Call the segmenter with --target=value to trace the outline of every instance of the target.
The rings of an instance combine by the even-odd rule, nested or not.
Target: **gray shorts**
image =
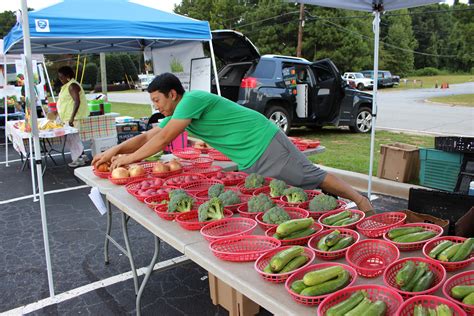
[[[315,189],[322,183],[328,173],[317,167],[301,152],[294,145],[282,131],[278,131],[272,140],[269,146],[259,159],[250,167],[242,171],[249,174],[256,173],[268,177],[270,177],[285,181],[287,184],[305,189]]]

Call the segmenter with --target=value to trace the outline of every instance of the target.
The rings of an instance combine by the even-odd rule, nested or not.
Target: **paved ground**
[[[0,263],[0,313],[48,297],[48,289],[41,226],[39,203],[33,203],[31,198],[5,203],[9,199],[20,197],[31,193],[30,174],[28,170],[18,171],[19,162],[13,162],[10,167],[0,166]],[[46,202],[52,259],[52,264],[56,293],[60,293],[129,271],[128,259],[111,245],[109,266],[103,263],[103,243],[106,219],[96,211],[87,196],[89,189],[78,189],[70,191],[46,195]],[[197,265],[190,263],[183,266],[152,275],[142,300],[142,310],[144,315],[153,315],[159,313],[165,315],[227,315],[223,308],[213,306],[208,293],[207,273]],[[135,299],[132,280],[128,280],[98,289],[58,304],[37,310],[30,314],[39,315],[131,315],[135,313]],[[139,225],[131,221],[129,225],[130,238],[137,267],[147,266],[152,254],[153,240],[151,235]],[[44,178],[46,190],[76,187],[83,184],[77,182],[66,167],[47,168]],[[383,197],[373,204],[380,211],[396,210],[406,208],[408,201],[389,197]],[[161,259],[165,260],[180,255],[177,251],[163,243],[161,251]],[[118,214],[115,210],[113,235],[122,243]],[[0,145],[0,161],[4,161],[4,147]],[[259,315],[269,315],[263,309]]]

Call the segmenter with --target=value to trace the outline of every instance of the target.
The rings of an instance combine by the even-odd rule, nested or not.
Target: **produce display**
[[[432,287],[435,277],[434,273],[431,271],[426,263],[420,262],[417,266],[414,261],[406,261],[402,268],[397,272],[395,280],[400,289],[407,292],[421,292],[426,290]]]
[[[421,305],[422,304],[416,304],[413,311],[413,316],[449,316],[453,315],[453,311],[446,305],[444,304],[440,304],[435,308],[427,308]]]
[[[458,286],[454,286],[451,290],[451,296],[465,304],[469,305],[474,306],[474,285],[456,285]]]
[[[174,159],[169,162],[165,163],[159,162],[159,161],[154,164],[152,171],[154,173],[160,174],[158,173],[165,173],[170,172],[177,171],[182,169],[182,167],[178,160],[176,159]]]
[[[284,240],[288,240],[305,237],[309,236],[315,233],[316,231],[312,226],[314,222],[314,218],[300,218],[286,221],[278,225],[276,229],[276,233],[273,236],[274,238]]]
[[[353,244],[354,240],[353,236],[342,236],[340,230],[335,230],[332,232],[324,236],[319,240],[317,244],[317,248],[322,251],[329,251],[329,252],[343,249],[348,247]]]
[[[283,193],[287,187],[287,185],[284,181],[276,179],[272,179],[269,185],[270,189],[270,197],[274,198],[277,197],[281,196],[285,193]]]
[[[295,270],[299,268],[308,262],[308,257],[303,255],[304,249],[302,246],[294,246],[292,247],[281,251],[274,255],[271,259],[268,265],[264,268],[264,272],[273,274],[277,273],[287,273]]]
[[[181,185],[183,183],[190,182],[202,179],[203,177],[202,175],[196,174],[188,174],[185,173],[174,176],[165,179],[166,185],[177,186]]]
[[[209,198],[216,197],[217,197],[222,193],[224,192],[225,188],[225,187],[223,184],[220,183],[214,184],[208,188],[208,194]]]
[[[259,188],[263,186],[265,182],[265,178],[262,176],[258,174],[254,173],[250,174],[245,178],[244,188],[250,189]]]
[[[325,316],[357,316],[361,315],[376,316],[382,316],[386,315],[387,311],[387,304],[381,300],[377,300],[373,301],[369,299],[366,291],[361,290],[355,292],[347,299],[329,308],[325,314]]]
[[[308,196],[306,192],[302,189],[297,187],[291,187],[289,188],[288,188],[283,191],[283,195],[286,197],[288,203],[300,203],[305,202],[308,200]]]
[[[109,172],[110,170],[111,162],[105,162],[107,163],[103,163],[98,166],[96,170],[100,172]]]
[[[127,169],[123,167],[118,167],[112,171],[111,176],[114,179],[119,179],[126,178],[130,177],[130,173],[129,173],[128,169]]]
[[[462,243],[454,243],[448,240],[446,240],[440,243],[429,252],[429,257],[445,262],[455,262],[462,261],[468,258],[474,249],[474,238],[468,238]]]
[[[291,290],[303,296],[318,296],[332,293],[343,288],[349,284],[351,277],[350,272],[345,269],[341,266],[332,266],[327,268],[311,271],[305,274],[302,280],[294,281],[291,285]]]
[[[274,207],[275,203],[271,198],[266,195],[262,193],[249,199],[247,203],[248,207],[248,212],[255,213],[261,212],[265,212]]]
[[[221,180],[225,183],[227,182],[231,182],[234,183],[234,182],[243,180],[245,176],[243,174],[239,172],[219,172],[214,176],[211,178]]]
[[[312,212],[323,212],[332,210],[336,208],[338,204],[337,199],[332,196],[321,193],[317,195],[310,201],[309,206],[309,210]]]
[[[282,207],[278,206],[274,206],[268,210],[264,213],[262,218],[265,223],[270,224],[281,224],[291,219],[289,215]]]
[[[389,239],[395,242],[403,243],[416,242],[426,240],[434,237],[438,234],[430,230],[426,230],[422,227],[415,226],[411,227],[400,227],[391,229],[387,234]]]
[[[195,200],[184,191],[180,190],[174,190],[169,193],[170,201],[169,199],[168,208],[168,212],[179,212],[179,213],[191,211]]]
[[[329,216],[322,219],[322,223],[331,226],[345,226],[356,222],[360,219],[360,215],[352,212],[349,210],[345,210]]]
[[[198,209],[198,218],[199,222],[204,222],[214,220],[219,220],[224,218],[224,207],[222,202],[219,198],[215,197],[213,198],[212,198],[208,201],[200,205]]]

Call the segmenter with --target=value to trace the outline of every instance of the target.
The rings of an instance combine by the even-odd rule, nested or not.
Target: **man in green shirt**
[[[185,130],[190,132],[227,156],[238,165],[239,170],[249,173],[257,173],[267,177],[272,177],[282,180],[291,185],[307,189],[321,188],[325,191],[354,201],[360,210],[371,213],[374,209],[368,200],[343,181],[312,164],[291,142],[282,131],[261,114],[217,95],[202,91],[185,92],[179,79],[171,73],[165,73],[156,77],[150,84],[148,88],[152,102],[159,111],[166,117],[159,126],[143,134],[128,140],[94,157],[93,165],[97,167],[101,163],[112,161],[113,168],[140,161],[160,151]]]

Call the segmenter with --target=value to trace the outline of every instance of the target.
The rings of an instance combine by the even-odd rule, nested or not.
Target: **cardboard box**
[[[117,138],[114,134],[114,136],[99,138],[95,138],[91,140],[91,146],[92,156],[94,156],[99,153],[103,152],[108,149],[116,145],[117,145]]]
[[[209,280],[210,296],[212,301],[214,305],[220,305],[224,308],[229,312],[229,316],[253,316],[259,312],[260,306],[246,297],[246,296],[237,291],[230,286],[225,283],[212,274],[208,273]]]
[[[434,224],[439,226],[443,228],[444,232],[443,235],[448,235],[449,229],[449,220],[446,220],[438,218],[437,217],[426,214],[414,212],[410,210],[401,210],[400,212],[407,214],[406,224],[407,223],[425,223]]]
[[[381,145],[379,165],[377,177],[392,180],[399,182],[405,183],[417,178],[419,171],[419,148],[416,146],[400,143],[392,143],[394,144]]]

